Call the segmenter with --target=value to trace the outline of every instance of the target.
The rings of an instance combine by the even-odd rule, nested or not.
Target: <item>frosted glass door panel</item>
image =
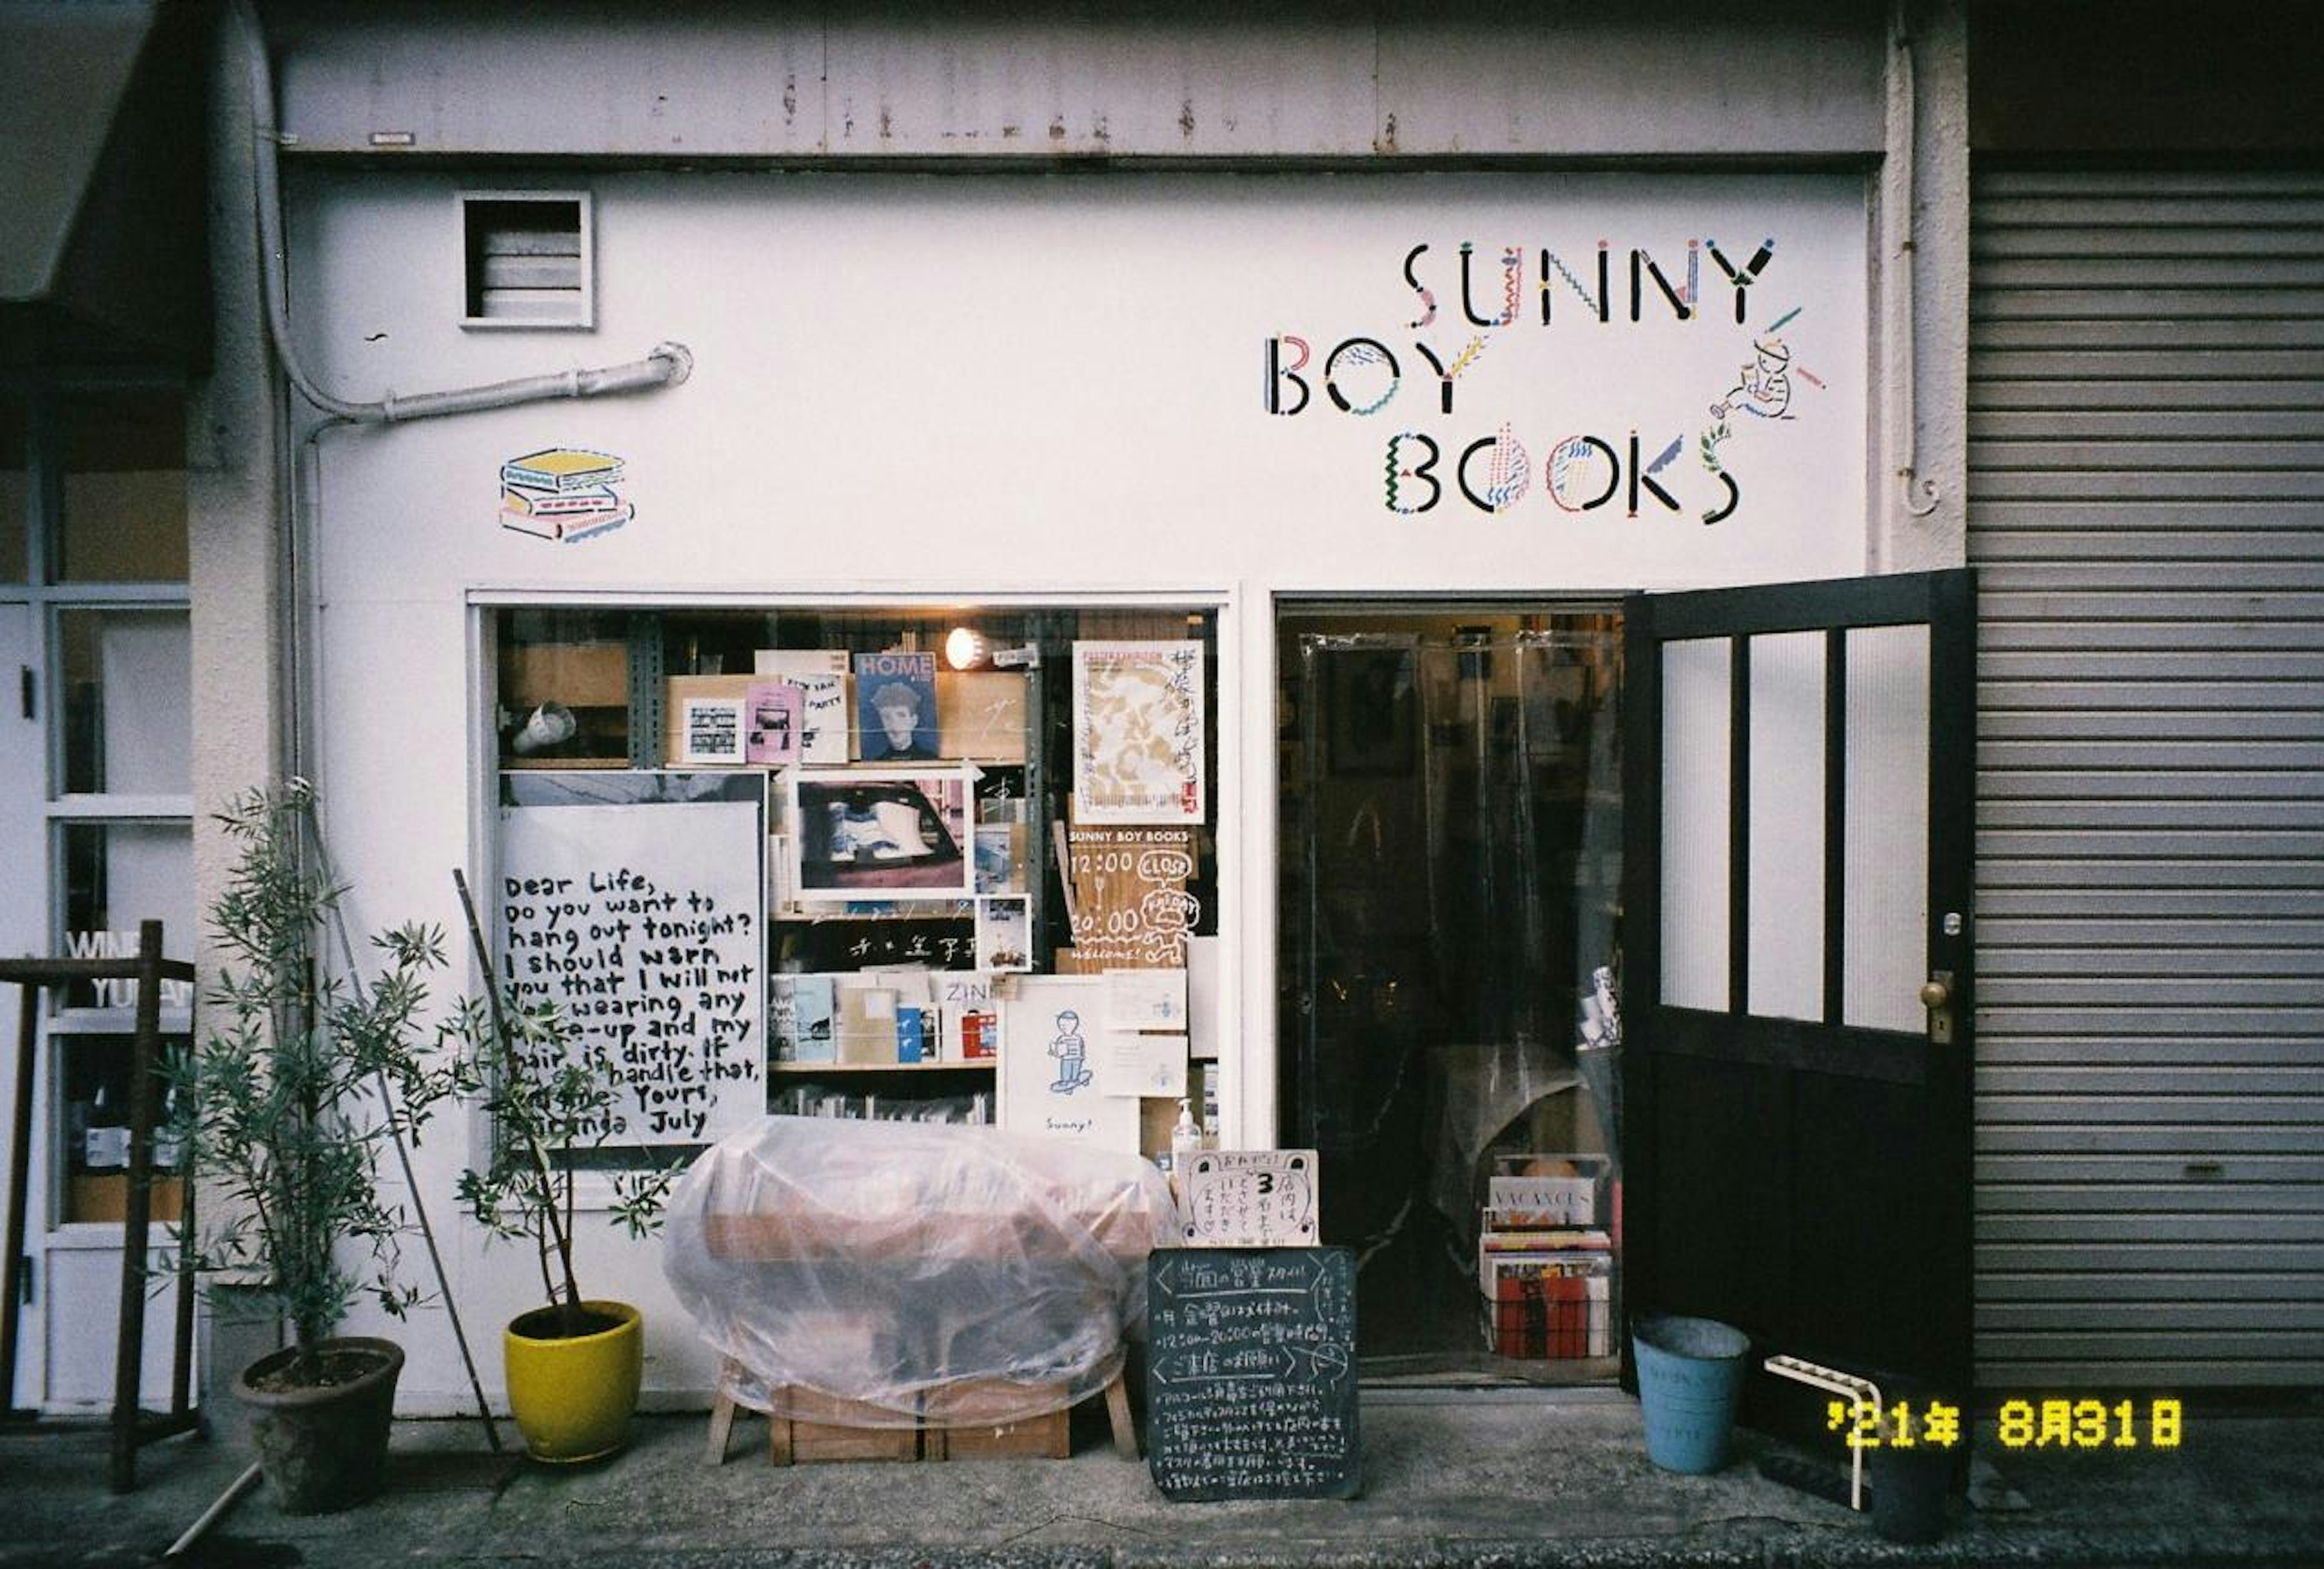
[[[1724,1011],[1729,1004],[1730,643],[1724,639],[1671,641],[1662,652],[1662,780],[1661,946],[1663,1001],[1675,1007]]]
[[[185,611],[65,611],[57,621],[63,656],[66,725],[63,793],[153,796],[184,795],[190,791],[190,644],[189,615]]]
[[[1929,754],[1929,633],[1924,624],[1852,630],[1847,636],[1847,723],[1845,901],[1849,938],[1844,958],[1844,1024],[1920,1032],[1927,1023],[1918,995],[1926,966]]]
[[[1745,1011],[1756,1015],[1805,1020],[1822,1019],[1824,906],[1825,635],[1820,631],[1756,636],[1750,641],[1748,1002]]]

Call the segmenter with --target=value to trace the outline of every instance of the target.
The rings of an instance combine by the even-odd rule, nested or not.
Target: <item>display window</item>
[[[1213,984],[1219,935],[1217,611],[1209,605],[988,607],[504,607],[489,612],[495,873],[492,918],[499,979],[521,1003],[552,1002],[611,1048],[629,1083],[596,1158],[615,1162],[699,1149],[769,1112],[845,1119],[994,1123],[1050,1136],[1167,1156],[1180,1110],[1216,1131],[1221,1075]]]

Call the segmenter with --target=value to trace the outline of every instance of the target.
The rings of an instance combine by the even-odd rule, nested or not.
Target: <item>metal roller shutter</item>
[[[1985,172],[1972,193],[1969,557],[1980,571],[1977,1358],[1987,1387],[2324,1384],[2324,173]]]

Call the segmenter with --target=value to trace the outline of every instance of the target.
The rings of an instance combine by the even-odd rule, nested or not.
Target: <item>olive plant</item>
[[[171,1066],[173,1126],[208,1199],[190,1251],[197,1269],[252,1279],[255,1303],[281,1313],[295,1338],[294,1381],[311,1384],[322,1375],[318,1351],[355,1301],[367,1294],[398,1317],[421,1298],[396,1278],[404,1214],[380,1192],[382,1150],[397,1135],[416,1141],[431,1107],[462,1083],[456,1056],[437,1051],[438,1031],[422,1024],[429,974],[446,963],[441,929],[410,923],[373,936],[382,965],[373,979],[330,974],[318,957],[325,926],[347,890],[328,877],[312,832],[317,801],[313,787],[295,778],[275,789],[247,792],[214,817],[238,849],[234,868],[208,918],[226,958],[205,999],[205,1029],[193,1049]]]
[[[602,1147],[616,1127],[615,1107],[624,1084],[622,1068],[604,1039],[581,1030],[553,1001],[524,1001],[496,989],[483,999],[462,999],[451,1026],[466,1042],[465,1087],[481,1092],[494,1131],[488,1163],[461,1173],[459,1196],[479,1223],[498,1238],[528,1240],[536,1250],[547,1306],[554,1309],[558,1338],[587,1334],[593,1326],[574,1266],[576,1154]],[[607,1220],[635,1239],[658,1231],[665,1199],[684,1167],[650,1165],[611,1171]],[[464,880],[458,885],[480,963],[492,971]]]

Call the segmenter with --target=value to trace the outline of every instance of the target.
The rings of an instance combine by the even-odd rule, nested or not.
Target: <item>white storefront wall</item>
[[[1282,595],[1573,595],[1858,575],[1872,557],[1870,180],[1863,172],[955,176],[600,172],[540,182],[592,195],[595,328],[515,333],[463,330],[459,191],[528,188],[503,174],[305,168],[290,186],[292,318],[311,371],[347,396],[417,392],[633,358],[664,340],[692,349],[693,376],[674,391],[391,427],[325,430],[300,462],[317,764],[359,928],[418,917],[457,927],[449,869],[488,872],[490,741],[483,716],[483,605],[554,600],[609,604],[1198,603],[1222,606],[1217,791],[1225,958],[1218,1028],[1229,1086],[1228,1140],[1266,1144],[1275,1122],[1273,619]],[[590,448],[622,458],[628,524],[570,544],[507,531],[498,521],[501,464],[547,447]],[[487,1133],[474,1119],[417,1152],[473,1339],[535,1299],[531,1260],[452,1218],[454,1177]],[[712,1371],[661,1284],[655,1250],[585,1231],[596,1290],[641,1302],[650,1316],[649,1391],[678,1399],[708,1389]],[[447,1333],[408,1330],[407,1407],[457,1409],[466,1387]]]

